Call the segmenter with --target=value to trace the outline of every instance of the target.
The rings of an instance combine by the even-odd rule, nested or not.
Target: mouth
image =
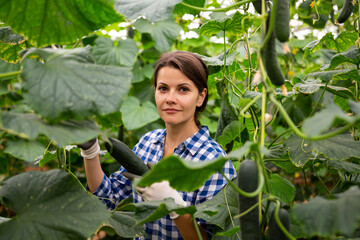
[[[167,108],[163,110],[167,113],[176,113],[180,111],[180,110],[175,109],[171,108]]]

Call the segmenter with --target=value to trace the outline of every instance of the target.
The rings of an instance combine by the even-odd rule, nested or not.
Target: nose
[[[170,90],[167,95],[166,98],[166,103],[169,104],[175,104],[176,102],[176,92],[172,90]]]

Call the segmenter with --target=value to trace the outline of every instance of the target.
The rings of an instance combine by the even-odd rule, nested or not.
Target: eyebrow
[[[192,86],[190,84],[186,83],[182,83],[176,86],[179,86],[177,87],[182,86]],[[168,86],[166,83],[160,82],[157,84],[160,85]]]

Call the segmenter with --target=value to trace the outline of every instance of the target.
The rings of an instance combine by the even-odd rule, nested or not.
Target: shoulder
[[[164,135],[165,131],[165,129],[157,129],[153,130],[145,134],[140,138],[139,142],[144,141],[159,140]]]

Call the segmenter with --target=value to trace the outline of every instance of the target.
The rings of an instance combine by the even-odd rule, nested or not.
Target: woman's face
[[[170,125],[181,125],[194,124],[194,116],[196,107],[200,107],[204,100],[208,90],[205,88],[201,94],[193,82],[183,74],[180,70],[169,67],[162,67],[158,72],[156,89],[155,90],[155,100],[159,114],[167,126]]]

